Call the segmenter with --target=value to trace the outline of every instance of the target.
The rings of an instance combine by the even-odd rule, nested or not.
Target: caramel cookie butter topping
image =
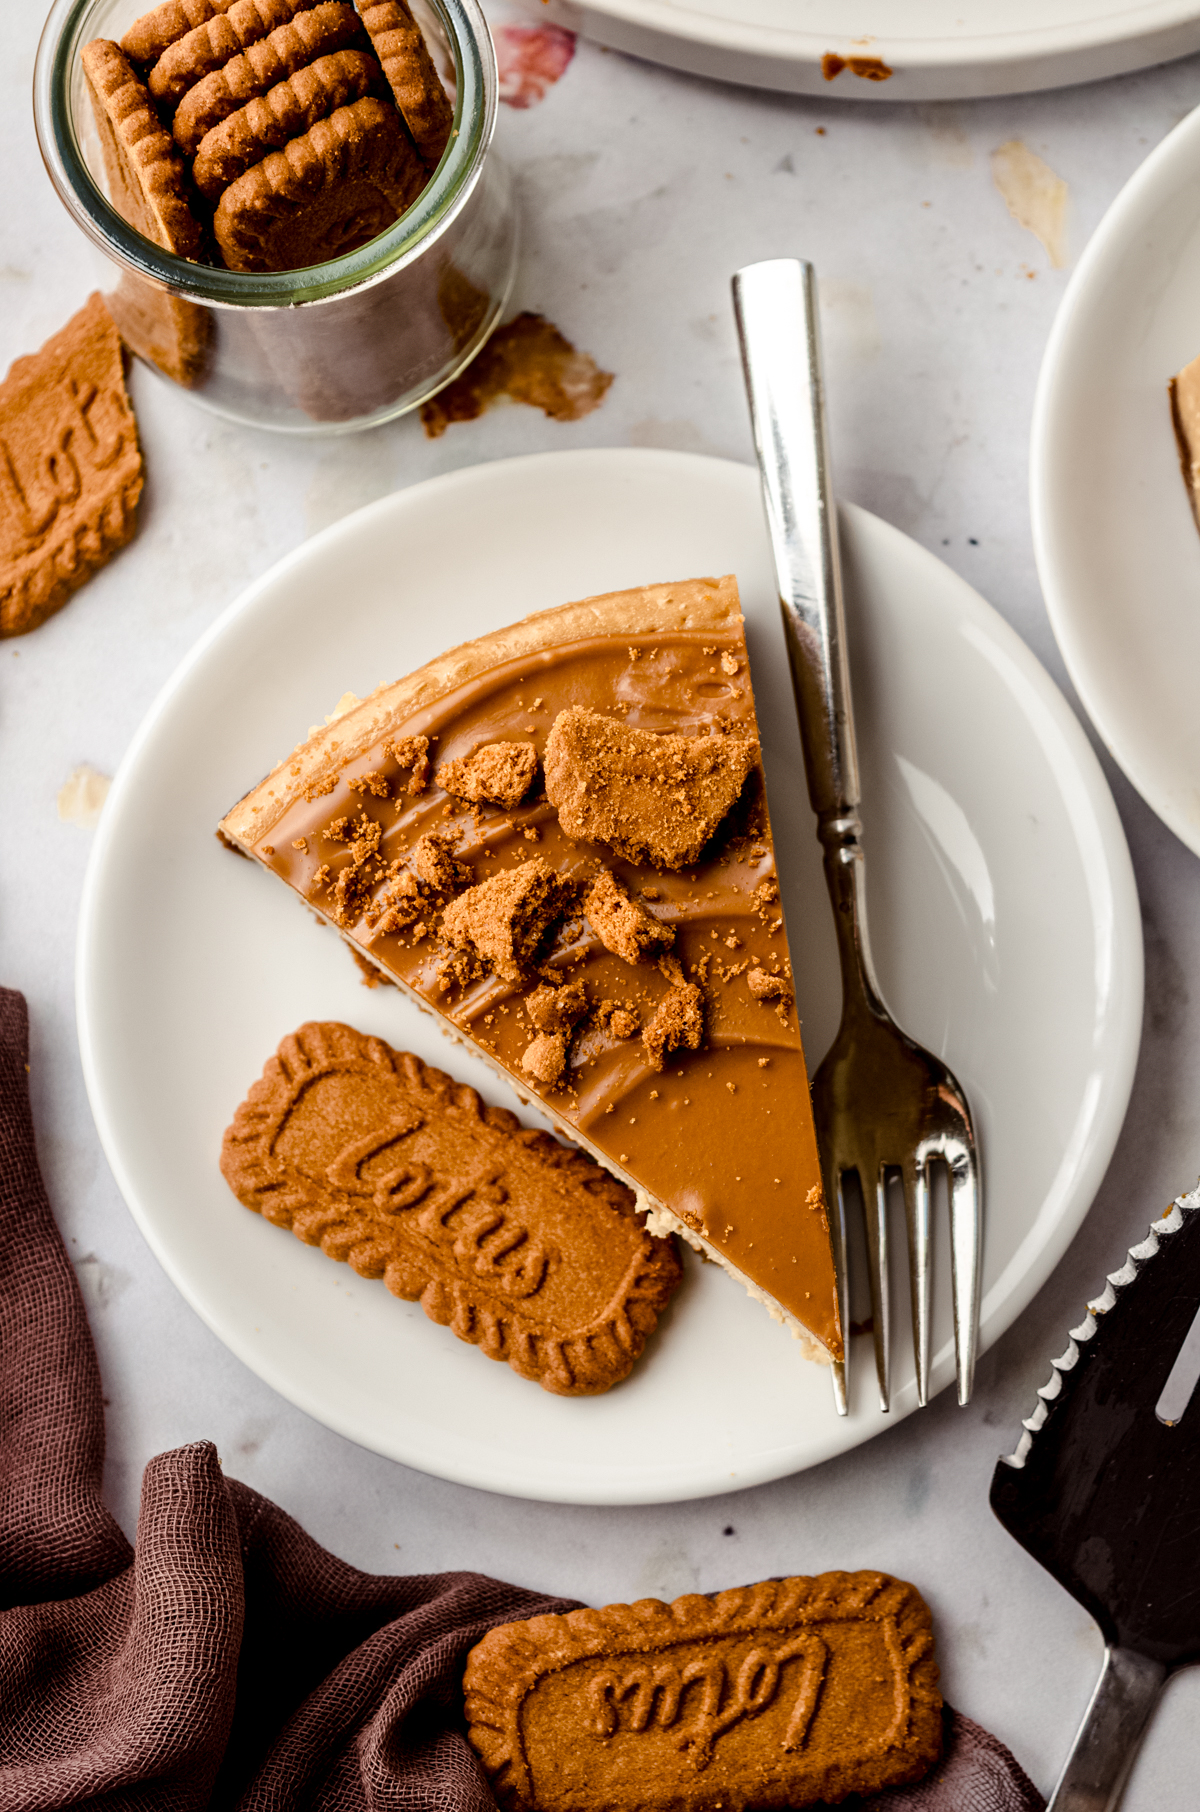
[[[735,583],[728,578],[652,587],[563,607],[466,645],[353,707],[314,735],[226,817],[222,834],[275,871],[387,975],[443,1016],[522,1091],[536,1092],[561,1128],[639,1190],[653,1230],[677,1229],[728,1267],[820,1357],[841,1352],[828,1228],[758,752],[758,736]]]
[[[495,1628],[469,1653],[464,1681],[468,1733],[503,1812],[590,1812],[597,1806],[631,1812],[742,1812],[748,1808],[794,1808],[869,1793],[922,1778],[941,1753],[941,1702],[929,1612],[914,1587],[875,1572],[790,1578],[723,1592],[544,1616]]]
[[[220,1164],[227,1182],[242,1203],[367,1277],[381,1278],[396,1296],[420,1302],[428,1317],[557,1395],[597,1394],[627,1376],[681,1276],[672,1242],[650,1236],[637,1216],[630,1191],[580,1153],[570,1150],[417,1058],[338,1023],[308,1023],[283,1041],[225,1133]]]

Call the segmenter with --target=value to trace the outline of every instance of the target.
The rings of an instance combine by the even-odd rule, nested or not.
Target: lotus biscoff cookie
[[[101,139],[112,204],[141,235],[183,258],[198,259],[203,245],[203,230],[190,202],[186,169],[169,133],[162,127],[150,95],[120,45],[100,38],[82,47],[81,58]]]
[[[434,170],[445,150],[452,126],[453,112],[422,35],[405,0],[361,0],[364,22],[407,127],[427,167]]]
[[[377,58],[361,50],[347,50],[324,56],[248,104],[209,132],[201,143],[194,164],[194,178],[200,191],[215,202],[239,176],[334,112],[370,94],[386,93]]]
[[[124,385],[120,340],[99,294],[35,354],[16,360],[0,388],[0,573],[0,635],[13,636],[35,628],[132,537],[143,480],[136,425]]]
[[[225,1134],[220,1166],[241,1203],[367,1277],[381,1278],[396,1296],[420,1302],[429,1317],[555,1395],[602,1393],[629,1373],[682,1275],[673,1243],[647,1234],[634,1208],[633,1194],[581,1153],[536,1130],[420,1060],[339,1023],[308,1023],[282,1041]]]
[[[170,45],[149,72],[149,91],[160,104],[172,109],[200,80],[314,4],[316,0],[235,0],[227,11],[198,26]]]
[[[366,45],[361,20],[353,6],[338,0],[324,0],[322,4],[302,13],[206,76],[187,93],[174,116],[171,129],[180,150],[193,157],[207,134],[231,115],[309,65],[340,49]]]
[[[394,222],[415,197],[425,181],[425,171],[392,106],[374,97],[367,97],[339,110],[240,176],[222,195],[214,219],[214,231],[226,264],[233,270],[282,270],[303,268],[343,255],[367,243]]]
[[[464,1680],[468,1733],[503,1812],[654,1812],[743,1812],[831,1803],[921,1779],[940,1756],[942,1707],[929,1611],[912,1585],[875,1572],[794,1577],[723,1592],[544,1616],[495,1628],[469,1653]]]
[[[236,0],[164,0],[162,4],[143,15],[127,30],[121,40],[121,48],[133,62],[144,69],[157,61],[168,47],[196,27],[227,11]]]

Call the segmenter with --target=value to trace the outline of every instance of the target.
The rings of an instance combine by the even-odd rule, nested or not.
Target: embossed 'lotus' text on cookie
[[[203,78],[183,97],[171,126],[177,144],[188,156],[194,156],[207,133],[235,112],[321,57],[345,48],[365,47],[367,40],[357,11],[343,0],[322,0],[322,4],[302,13]]]
[[[316,0],[235,0],[227,11],[215,16],[170,45],[150,70],[148,83],[151,94],[164,106],[176,107],[186,93],[203,78],[292,19],[297,14],[310,9]]]
[[[239,270],[280,270],[304,268],[354,251],[386,229],[408,207],[425,182],[425,171],[393,108],[372,96],[340,109],[239,177],[222,196],[214,219],[215,234],[228,267]]]
[[[628,1374],[682,1274],[673,1245],[645,1233],[629,1192],[592,1161],[543,1132],[522,1128],[516,1117],[417,1059],[339,1023],[309,1023],[282,1042],[225,1133],[220,1166],[230,1187],[244,1205],[408,1300],[419,1300],[430,1318],[556,1395],[596,1394]]]
[[[200,223],[190,204],[185,166],[169,134],[162,127],[149,93],[118,44],[102,39],[85,44],[80,55],[101,140],[112,205],[142,236],[182,257],[197,259],[204,241]]]
[[[468,1733],[504,1812],[581,1812],[600,1804],[614,1812],[746,1812],[747,1808],[795,1808],[921,1779],[941,1753],[941,1705],[929,1612],[913,1587],[875,1572],[775,1580],[718,1594],[546,1616],[493,1629],[470,1653],[464,1680]]]
[[[322,57],[245,106],[207,134],[199,147],[192,172],[198,188],[213,201],[246,171],[338,109],[368,95],[387,92],[376,57],[359,50],[347,50]]]
[[[375,0],[362,6],[363,20],[405,123],[428,170],[435,169],[444,152],[452,129],[453,112],[423,36],[405,0]]]
[[[142,464],[134,418],[125,389],[120,341],[100,296],[92,295],[85,307],[35,354],[16,360],[0,388],[0,636],[16,635],[35,628],[132,537],[142,485]]]

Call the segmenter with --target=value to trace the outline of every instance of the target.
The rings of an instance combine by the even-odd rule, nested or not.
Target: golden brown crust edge
[[[718,632],[741,620],[736,579],[728,574],[721,578],[701,578],[605,594],[542,612],[452,649],[399,681],[379,687],[370,696],[302,742],[226,815],[218,829],[242,849],[265,836],[284,813],[316,784],[403,727],[411,716],[492,668],[592,637],[665,634],[682,631]]]
[[[920,1779],[941,1754],[941,1704],[930,1614],[916,1588],[883,1574],[831,1572],[810,1578],[799,1576],[666,1603],[655,1600],[544,1616],[493,1628],[469,1654],[463,1682],[469,1737],[504,1812],[558,1812],[578,1803],[576,1780],[554,1792],[553,1724],[531,1719],[526,1704],[542,1682],[553,1680],[559,1714],[573,1727],[573,1744],[595,1746],[583,1763],[597,1804],[622,1805],[629,1795],[620,1757],[609,1758],[613,1740],[636,1740],[646,1751],[638,1803],[647,1812],[693,1812],[716,1801],[731,1812],[750,1806],[798,1806]],[[840,1732],[863,1664],[874,1685],[890,1685],[857,1730]],[[758,1722],[759,1767],[723,1758],[720,1740],[741,1723],[735,1750]],[[870,1647],[840,1651],[834,1630],[851,1623],[861,1627]],[[605,1772],[615,1766],[614,1797],[605,1794]],[[800,1663],[785,1685],[786,1660]],[[534,1756],[536,1727],[545,1754]],[[704,1659],[687,1663],[686,1646]]]

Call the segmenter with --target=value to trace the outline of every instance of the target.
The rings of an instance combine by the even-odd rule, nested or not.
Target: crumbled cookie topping
[[[606,949],[632,965],[655,956],[674,943],[674,931],[630,898],[623,884],[609,870],[602,870],[584,895],[583,910],[594,932]]]
[[[504,979],[518,981],[533,961],[536,951],[548,930],[566,909],[568,896],[557,874],[541,856],[536,856],[468,889],[451,903],[443,918],[443,937],[455,948],[471,948]]]
[[[628,859],[670,871],[692,864],[736,802],[759,754],[755,740],[730,734],[694,737],[646,732],[578,705],[558,713],[547,740],[545,759],[546,792],[568,836],[607,843]]]
[[[412,795],[420,794],[428,784],[431,765],[428,758],[429,738],[423,735],[415,734],[383,743],[384,753],[394,759],[402,771],[411,770],[408,792]]]
[[[673,986],[660,1002],[653,1017],[642,1033],[642,1040],[654,1068],[659,1071],[663,1070],[666,1056],[683,1049],[694,1051],[700,1049],[704,1039],[704,1025],[701,989],[695,983],[683,983]]]
[[[454,797],[468,803],[492,803],[511,810],[517,806],[532,787],[537,772],[538,760],[535,745],[525,742],[498,742],[482,746],[466,757],[451,760],[439,765],[435,775],[436,783]]]
[[[568,1032],[588,1011],[588,999],[583,983],[577,980],[560,987],[544,984],[525,997],[525,1009],[535,1028],[542,1033]]]
[[[606,999],[597,1008],[594,1017],[596,1025],[603,1031],[620,1040],[630,1039],[638,1032],[640,1023],[636,1013],[628,1003],[622,1004]]]
[[[368,793],[375,797],[386,798],[390,797],[390,786],[387,778],[380,769],[347,780],[347,787],[361,796]]]
[[[558,1083],[566,1066],[567,1042],[565,1034],[561,1032],[541,1033],[530,1043],[522,1057],[522,1068],[543,1085],[553,1087]]]
[[[413,848],[412,865],[419,878],[436,892],[444,894],[455,893],[468,886],[472,879],[471,869],[453,855],[454,838],[445,833],[431,832],[422,836]]]
[[[778,999],[790,1003],[793,996],[793,987],[787,976],[780,974],[772,974],[757,967],[750,970],[747,980],[751,993],[758,999],[763,1001]]]

